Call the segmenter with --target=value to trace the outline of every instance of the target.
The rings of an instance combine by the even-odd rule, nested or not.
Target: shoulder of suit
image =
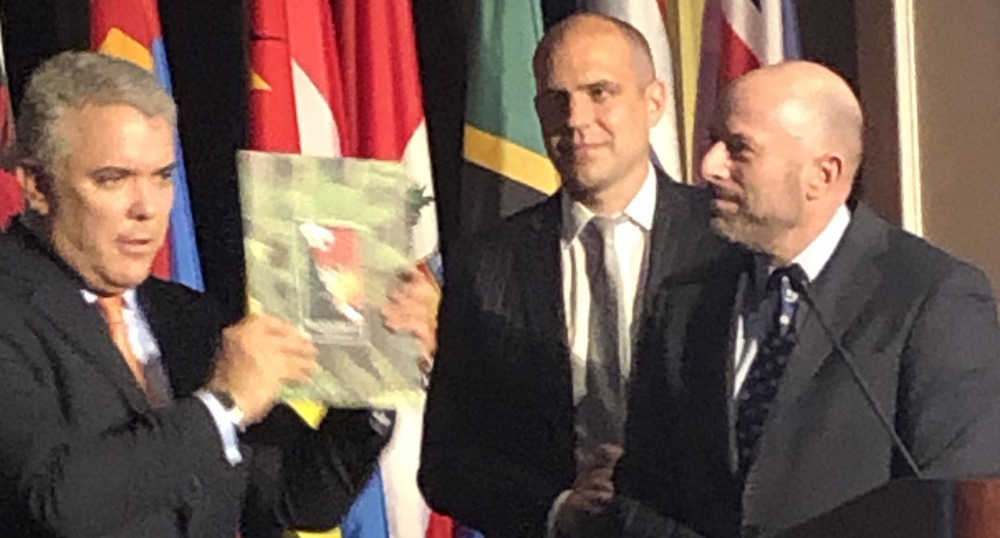
[[[456,279],[477,280],[507,274],[519,252],[523,251],[525,245],[536,244],[548,237],[557,242],[560,223],[560,205],[557,193],[544,201],[524,209],[488,227],[462,236],[448,246],[444,259],[445,284]]]
[[[176,282],[166,281],[156,277],[149,277],[139,288],[144,292],[162,298],[182,302],[192,302],[203,298],[203,293]]]
[[[498,247],[506,248],[512,240],[522,239],[525,233],[530,233],[540,231],[548,231],[557,233],[560,222],[560,202],[557,193],[543,201],[518,211],[496,223],[473,233],[464,235],[456,244],[456,250],[466,251],[485,250]]]
[[[659,196],[664,197],[678,206],[688,208],[693,212],[707,216],[710,208],[710,203],[712,199],[712,191],[707,187],[695,186],[676,182],[671,179],[661,179],[657,186],[663,191]]]
[[[970,262],[962,259],[925,239],[887,222],[868,210],[874,222],[885,230],[888,248],[886,259],[892,275],[906,276],[895,280],[897,284],[909,284],[917,288],[934,288],[942,281],[956,274],[973,275],[977,278],[985,278],[985,273]]]
[[[149,277],[138,289],[141,299],[156,306],[183,312],[195,312],[199,315],[211,317],[214,321],[221,317],[221,309],[213,297],[208,294],[192,289],[179,283],[167,281],[154,277]]]
[[[26,298],[41,284],[56,278],[65,279],[66,277],[56,264],[41,253],[31,249],[18,238],[8,234],[0,234],[0,298]]]

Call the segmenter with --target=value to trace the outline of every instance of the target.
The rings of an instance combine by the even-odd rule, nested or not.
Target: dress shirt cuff
[[[395,418],[394,411],[371,410],[369,417],[369,425],[380,437],[385,438],[389,436],[393,429]]]
[[[557,525],[559,513],[572,491],[570,488],[562,492],[555,500],[548,514],[547,521],[547,538],[555,538],[557,535]]]
[[[221,438],[225,457],[230,464],[235,466],[244,460],[239,448],[239,442],[237,428],[230,419],[223,404],[213,395],[207,391],[202,390],[195,393],[195,396],[202,401],[211,414]]]

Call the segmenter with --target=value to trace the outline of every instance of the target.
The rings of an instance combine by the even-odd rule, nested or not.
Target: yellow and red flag
[[[154,73],[167,91],[172,92],[166,53],[163,42],[157,0],[91,0],[91,44],[93,49],[102,53],[128,60]],[[179,138],[175,132],[177,165],[173,178],[175,189],[175,199],[170,218],[170,230],[168,240],[154,262],[153,274],[161,278],[176,281],[198,290],[204,289],[182,150]]]

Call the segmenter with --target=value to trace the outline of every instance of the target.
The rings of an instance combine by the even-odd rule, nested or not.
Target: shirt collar
[[[137,308],[137,296],[135,288],[132,288],[127,290],[122,294],[125,301],[126,307],[130,310],[135,311]],[[98,300],[98,295],[86,289],[81,289],[80,292],[87,304],[93,304]]]
[[[650,165],[645,179],[639,190],[622,213],[627,219],[648,233],[652,228],[656,209],[657,183],[655,169]],[[568,242],[573,240],[594,215],[592,211],[580,202],[573,201],[563,189],[561,201],[562,211],[562,238]]]
[[[850,222],[851,216],[846,206],[841,205],[825,228],[791,263],[799,265],[805,272],[810,282],[816,279],[833,255],[843,236]]]

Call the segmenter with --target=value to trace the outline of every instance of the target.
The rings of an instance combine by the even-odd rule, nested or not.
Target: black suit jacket
[[[635,369],[626,452],[615,475],[619,492],[704,535],[714,537],[754,535],[790,527],[909,472],[817,318],[821,318],[852,356],[878,403],[915,458],[924,475],[935,478],[956,478],[1000,473],[1000,344],[995,303],[986,276],[979,270],[882,221],[862,204],[854,211],[850,225],[827,266],[808,289],[817,310],[801,303],[797,321],[799,338],[759,442],[758,454],[742,492],[731,471],[735,466],[731,440],[730,396],[732,392],[734,305],[738,279],[745,266],[745,255],[734,249],[692,278],[669,280],[661,287],[654,315],[643,338]]]
[[[243,463],[234,467],[225,460],[219,433],[207,408],[191,394],[210,378],[221,322],[215,308],[204,296],[178,285],[150,279],[137,289],[138,298],[159,345],[176,399],[170,407],[152,410],[118,351],[96,306],[87,304],[81,296],[82,281],[26,230],[16,225],[0,239],[0,530],[10,536],[232,537],[243,514],[244,537],[278,535],[281,524],[333,528],[371,472],[384,441],[368,427],[366,413],[333,412],[319,432],[309,430],[289,409],[280,407],[261,425],[246,432]]]
[[[512,217],[499,226],[456,246],[447,260],[443,302],[440,315],[439,348],[428,393],[419,483],[431,507],[491,536],[543,536],[548,511],[561,491],[570,487],[576,476],[573,397],[569,347],[567,343],[560,254],[561,207],[559,194]],[[710,235],[707,225],[707,193],[659,177],[656,212],[650,240],[647,286],[653,289],[670,274],[686,271],[699,248],[700,237]]]

